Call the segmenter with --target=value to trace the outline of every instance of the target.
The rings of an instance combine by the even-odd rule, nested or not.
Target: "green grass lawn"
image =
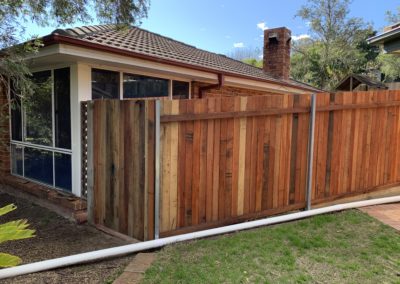
[[[294,222],[261,228],[213,238],[177,244],[166,247],[159,252],[156,262],[146,271],[143,283],[400,283],[400,234],[393,229],[356,210],[351,210],[343,212],[318,216]]]

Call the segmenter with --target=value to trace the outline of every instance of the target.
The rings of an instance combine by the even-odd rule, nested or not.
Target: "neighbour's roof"
[[[400,38],[400,22],[398,23],[393,25],[385,28],[385,30],[383,33],[370,38],[367,40],[369,44],[381,44],[387,41]]]
[[[132,27],[126,30],[117,29],[114,25],[97,25],[95,26],[87,26],[68,29],[58,29],[52,32],[52,35],[57,35],[69,37],[76,39],[84,43],[90,43],[100,47],[103,46],[126,52],[143,55],[159,60],[166,60],[170,62],[182,63],[190,66],[203,68],[234,76],[236,75],[250,79],[261,81],[266,81],[311,91],[321,91],[311,86],[291,79],[285,80],[276,78],[266,73],[261,69],[223,55],[210,52],[192,46],[152,32],[136,27]]]
[[[378,89],[387,89],[387,86],[381,82],[370,77],[366,75],[356,74],[351,74],[344,79],[337,85],[335,89],[339,91],[349,91],[350,89],[350,79],[353,78],[353,89],[360,85],[360,84],[364,84],[370,87]]]

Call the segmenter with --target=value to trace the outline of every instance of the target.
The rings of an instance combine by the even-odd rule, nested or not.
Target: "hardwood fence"
[[[276,96],[228,97],[187,100],[161,100],[160,179],[160,214],[159,219],[161,236],[165,236],[203,229],[281,213],[305,207],[310,113],[310,97],[306,95],[274,95]],[[400,183],[400,91],[317,94],[317,111],[315,123],[314,164],[312,182],[312,200],[313,204],[393,186]],[[154,101],[97,101],[93,103],[94,178],[95,212],[96,222],[102,222],[107,226],[140,239],[152,239],[154,232]],[[126,198],[127,194],[140,191],[139,197]],[[130,226],[140,226],[138,232],[129,231]],[[131,220],[131,216],[140,216],[138,220]],[[142,215],[128,210],[140,210]]]
[[[151,239],[154,235],[154,105],[155,101],[135,101],[99,100],[88,103],[88,148],[93,150],[88,151],[89,166],[88,173],[89,177],[88,196],[89,220],[97,225],[103,226],[140,240]]]

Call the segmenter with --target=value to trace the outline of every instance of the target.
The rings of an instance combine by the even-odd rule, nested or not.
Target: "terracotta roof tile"
[[[277,79],[266,73],[261,69],[223,55],[209,52],[158,34],[136,27],[132,27],[127,30],[122,30],[116,29],[114,25],[98,25],[96,26],[87,26],[68,29],[60,29],[56,30],[51,34],[58,34],[78,38],[83,41],[94,43],[129,51],[161,59],[165,59],[188,64],[195,66],[210,68],[216,71],[225,72],[261,79],[289,84],[298,87],[306,88],[313,92],[318,90],[306,84],[301,83],[291,79],[287,80]]]

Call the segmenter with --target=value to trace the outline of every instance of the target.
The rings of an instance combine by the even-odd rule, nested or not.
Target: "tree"
[[[398,6],[397,9],[397,14],[391,11],[387,11],[386,13],[386,17],[387,21],[391,24],[395,24],[400,22],[400,6]]]
[[[150,0],[0,0],[0,88],[8,88],[9,78],[13,84],[13,89],[18,91],[18,95],[23,99],[32,94],[35,88],[33,83],[30,79],[31,75],[28,64],[25,60],[26,54],[38,52],[41,45],[40,39],[34,38],[23,44],[18,44],[21,38],[24,38],[24,24],[29,23],[35,23],[42,26],[53,25],[53,26],[60,25],[73,24],[77,22],[88,23],[92,22],[95,16],[100,22],[107,23],[113,23],[122,28],[128,25],[139,24],[141,19],[147,16]],[[0,111],[0,125],[3,125],[7,119],[4,114],[10,105],[3,105]]]
[[[227,54],[228,57],[241,61],[245,63],[256,67],[261,68],[263,63],[261,57],[262,59],[263,51],[259,48],[248,47],[245,47],[241,48],[237,48]]]
[[[332,90],[342,78],[350,73],[357,73],[366,71],[369,59],[377,57],[378,53],[374,48],[365,45],[365,40],[374,33],[372,27],[364,23],[362,19],[348,16],[350,0],[308,0],[307,4],[302,7],[296,15],[309,23],[311,35],[311,39],[298,42],[294,44],[293,49],[292,71],[291,74],[293,78],[306,82],[323,89]]]
[[[258,68],[262,68],[263,66],[263,60],[258,60],[254,58],[246,58],[248,59],[243,59],[242,61],[247,64],[251,65]]]
[[[391,82],[395,81],[400,80],[400,56],[389,54],[382,54],[377,57],[377,62],[380,66],[380,70],[384,75],[384,81],[387,82]]]

